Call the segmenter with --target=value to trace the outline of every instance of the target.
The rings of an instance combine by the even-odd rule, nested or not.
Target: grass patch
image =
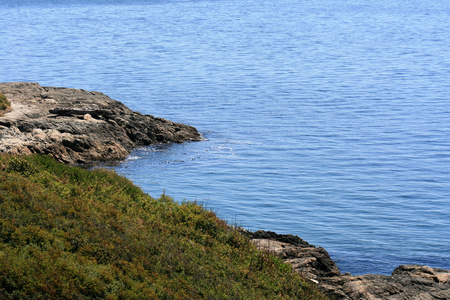
[[[10,103],[9,102],[4,94],[0,93],[0,116],[3,116],[3,114],[11,109],[10,107]]]
[[[107,170],[86,170],[61,164],[48,157],[40,156],[19,157],[0,154],[0,298],[27,299],[188,299],[325,299],[314,286],[292,271],[291,267],[272,255],[257,250],[246,237],[233,230],[213,213],[194,203],[188,202],[178,203],[164,194],[158,199],[152,198],[125,178]]]
[[[0,93],[0,110],[5,110],[10,107],[10,103],[9,102],[4,94]]]

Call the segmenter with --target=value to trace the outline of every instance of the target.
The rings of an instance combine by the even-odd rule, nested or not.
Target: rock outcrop
[[[131,149],[151,144],[190,141],[198,141],[202,139],[199,133],[194,127],[177,123],[132,111],[120,102],[112,99],[102,93],[76,89],[48,87],[41,86],[37,83],[14,82],[12,83],[0,83],[0,93],[3,93],[11,104],[10,109],[0,116],[0,152],[15,154],[30,154],[34,153],[49,155],[62,162],[72,164],[88,164],[99,161],[111,161],[125,159],[129,154]]]
[[[438,300],[450,299],[450,270],[417,265],[403,265],[396,268],[390,276],[369,274],[357,276],[341,273],[325,249],[311,245],[298,237],[291,235],[280,235],[273,232],[260,231],[252,232],[242,230],[243,233],[249,236],[259,249],[268,250],[292,265],[293,269],[318,285],[320,289],[329,295],[333,299],[372,300],[376,299],[389,300]]]

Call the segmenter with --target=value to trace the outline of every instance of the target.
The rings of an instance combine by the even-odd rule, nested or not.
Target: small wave
[[[128,161],[137,160],[141,158],[140,156],[135,155],[132,155],[128,156],[126,160]]]

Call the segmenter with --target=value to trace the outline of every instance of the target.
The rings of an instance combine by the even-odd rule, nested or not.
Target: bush
[[[0,154],[0,298],[31,299],[83,298],[94,299],[325,299],[312,284],[308,283],[278,258],[257,250],[249,241],[213,213],[192,202],[177,203],[165,195],[155,199],[146,194],[125,178],[107,170],[97,170],[91,171],[60,164],[49,157],[38,156],[16,157]]]

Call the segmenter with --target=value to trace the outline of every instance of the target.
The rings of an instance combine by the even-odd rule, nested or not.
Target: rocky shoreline
[[[318,285],[319,288],[333,299],[369,300],[379,299],[386,300],[413,300],[450,299],[450,270],[441,269],[418,265],[402,265],[396,268],[390,276],[369,274],[354,276],[348,273],[342,274],[325,249],[310,244],[295,235],[282,235],[267,231],[260,231],[252,232],[240,229],[242,233],[248,236],[259,249],[266,250],[281,258],[287,263],[291,264],[294,270]]]
[[[7,108],[0,112],[0,152],[15,154],[43,154],[51,156],[61,162],[69,164],[87,164],[125,159],[133,148],[152,144],[202,140],[201,136],[194,127],[134,112],[121,103],[99,92],[94,92],[78,89],[43,87],[36,83],[14,82],[12,83],[0,83],[0,93],[5,95],[10,104]],[[384,299],[388,300],[413,299],[450,299],[450,271],[441,269],[415,265],[398,266],[390,276],[369,274],[358,276],[342,274],[325,249],[311,245],[297,236],[283,235],[265,231],[252,232],[240,229],[243,234],[248,236],[259,248],[273,253],[292,265],[294,270],[316,284],[333,299]]]
[[[5,95],[11,106],[0,115],[0,152],[15,154],[43,154],[51,156],[64,163],[73,164],[90,164],[96,162],[105,162],[125,159],[133,148],[148,145],[162,143],[180,143],[184,141],[198,141],[203,139],[194,127],[147,115],[143,115],[130,109],[120,102],[112,99],[100,92],[92,92],[80,89],[45,87],[41,86],[37,83],[20,82],[0,83],[0,93]]]

